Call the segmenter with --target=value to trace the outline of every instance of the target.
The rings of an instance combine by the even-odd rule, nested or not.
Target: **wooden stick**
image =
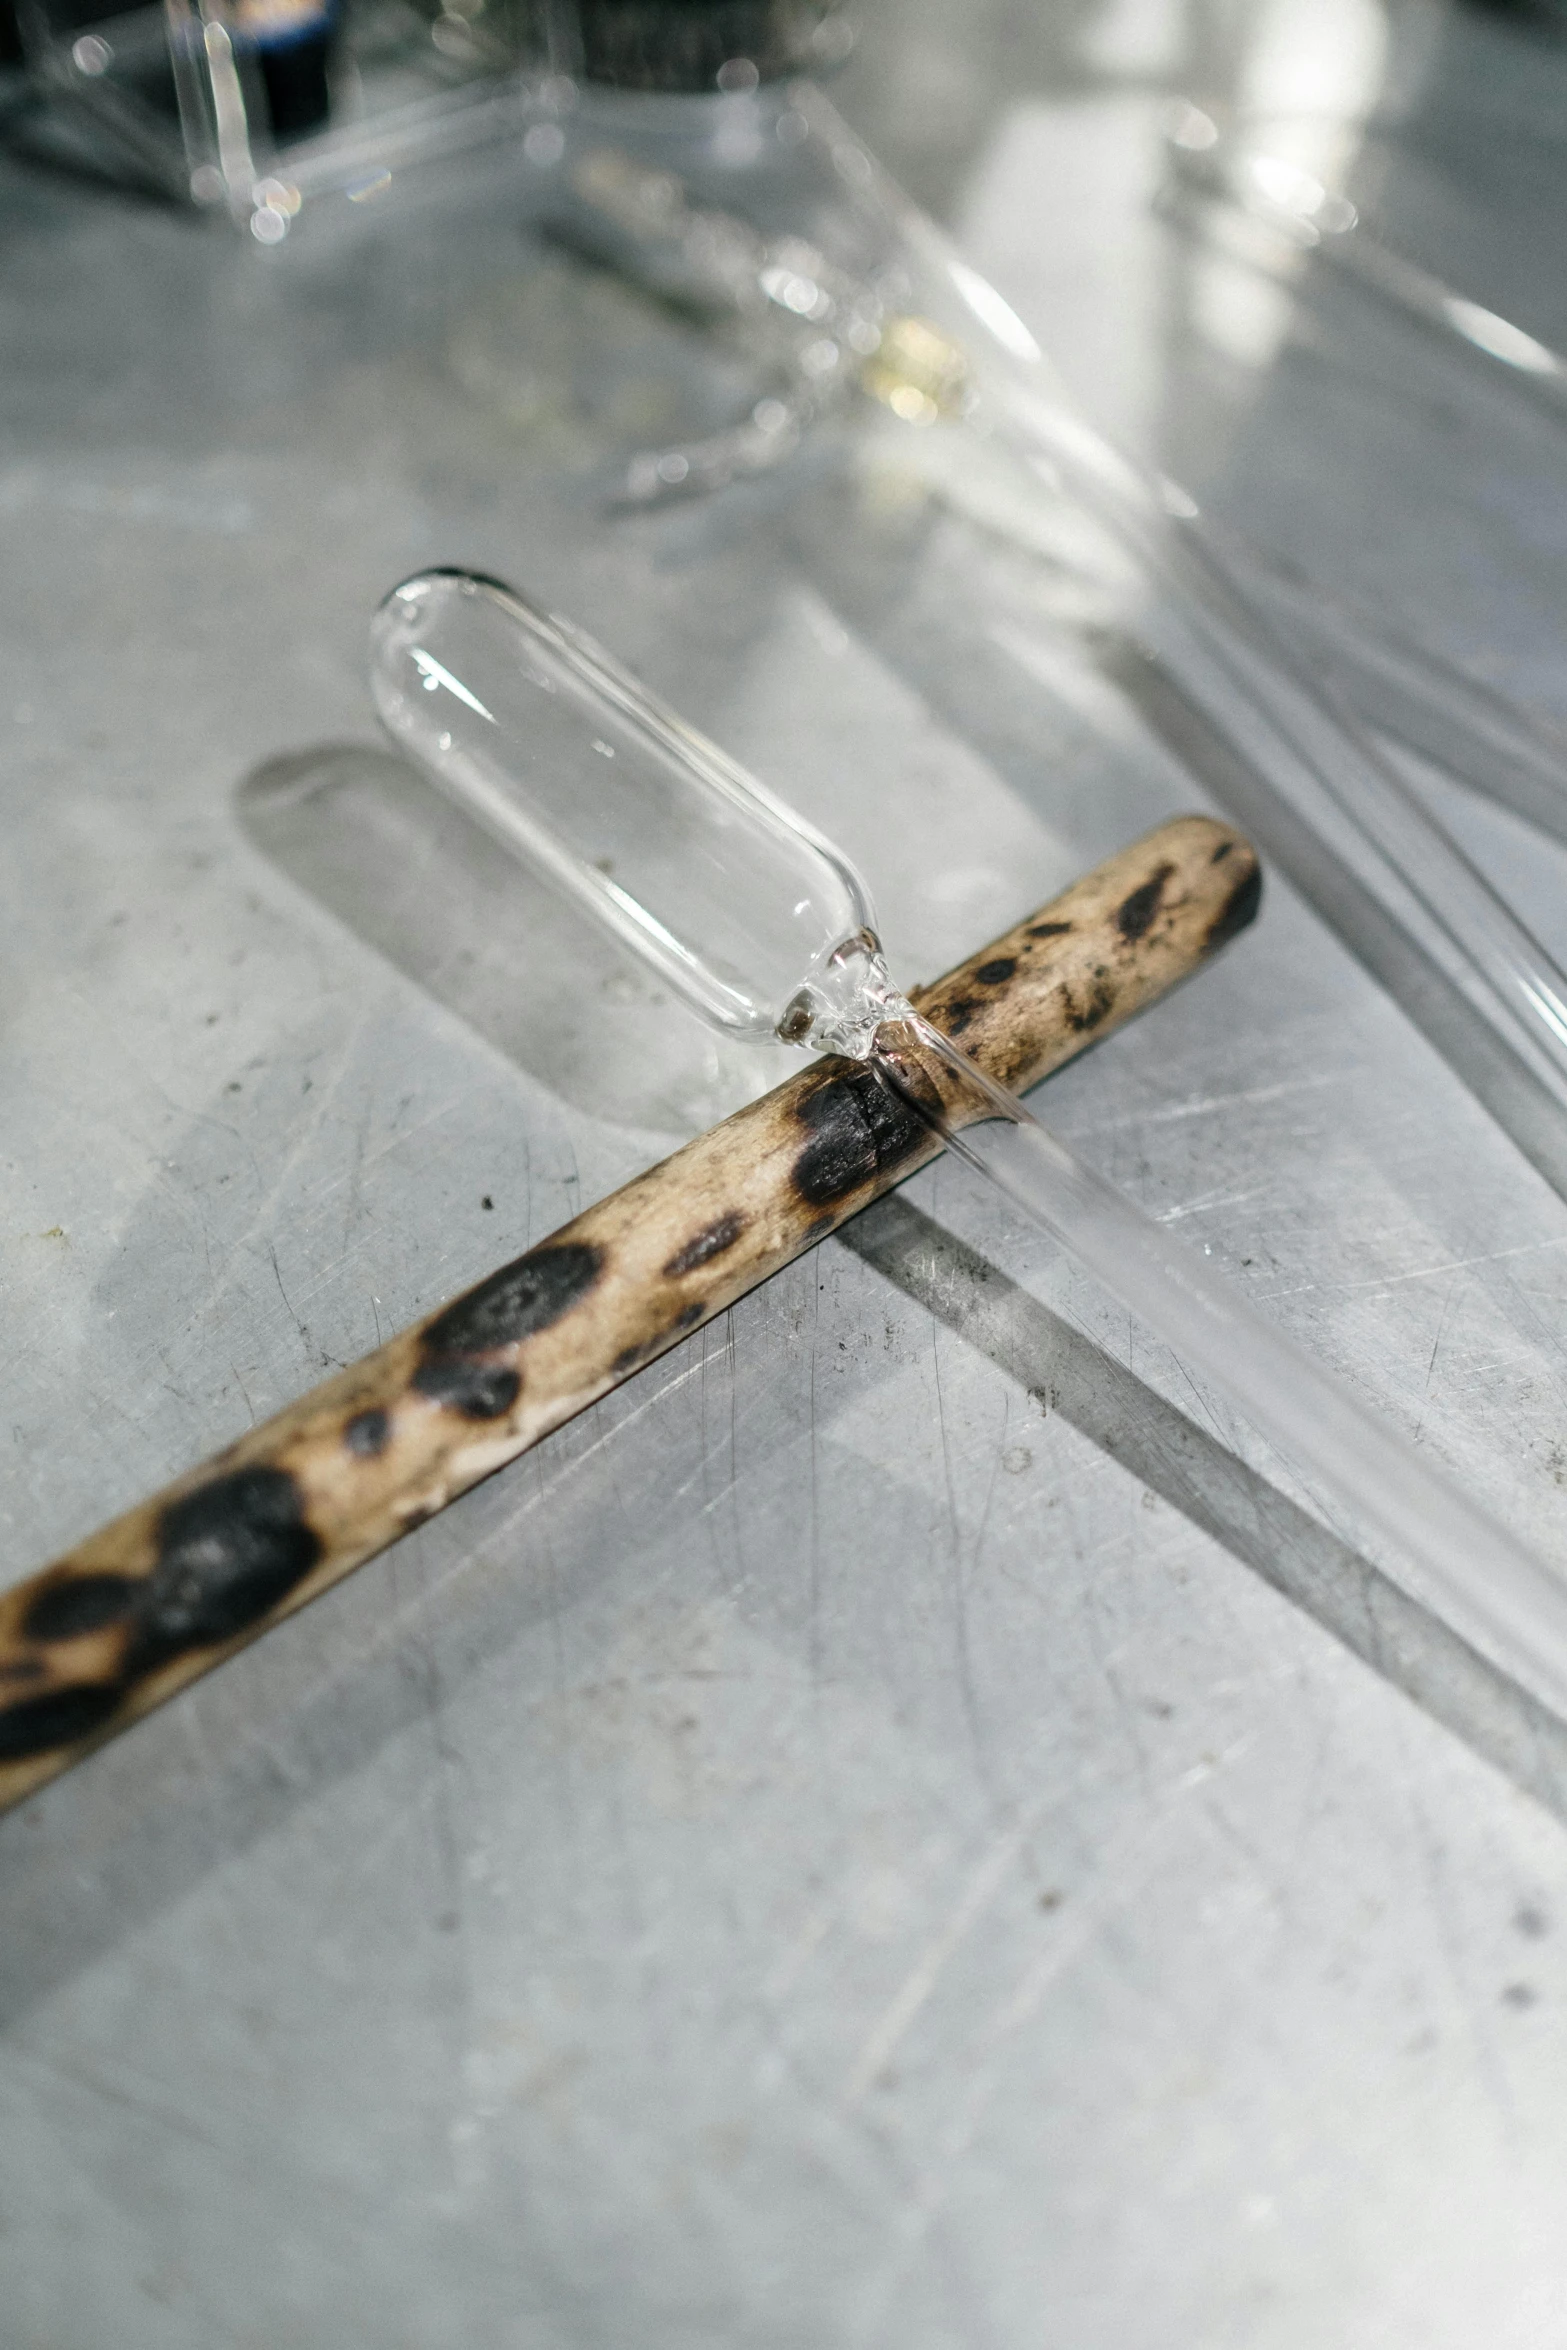
[[[36,1788],[523,1451],[780,1268],[937,1152],[935,1137],[863,1064],[827,1058],[724,1121],[426,1319],[408,1329],[0,1598],[0,1809]],[[1257,857],[1239,834],[1204,817],[1170,823],[1117,855],[917,999],[998,1080],[1021,1091],[1184,978],[1253,918],[1261,891]]]

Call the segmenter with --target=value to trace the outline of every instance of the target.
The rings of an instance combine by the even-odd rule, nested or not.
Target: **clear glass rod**
[[[1435,1470],[1416,1448],[1253,1308],[1239,1291],[1084,1162],[930,1023],[914,1011],[879,1032],[873,1058],[879,1074],[939,1132],[949,1148],[1037,1223],[1332,1500],[1347,1508],[1357,1530],[1373,1531],[1420,1568],[1415,1593],[1439,1615],[1529,1679],[1558,1709],[1567,1706],[1567,1581]],[[937,1108],[919,1064],[928,1057],[957,1079],[975,1124]]]

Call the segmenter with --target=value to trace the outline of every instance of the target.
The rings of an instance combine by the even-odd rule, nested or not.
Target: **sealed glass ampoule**
[[[373,624],[372,686],[383,721],[440,785],[498,838],[618,934],[700,1013],[732,1036],[770,1041],[784,1030],[803,988],[820,1007],[852,1003],[858,976],[880,969],[867,892],[843,855],[653,696],[572,624],[539,611],[499,582],[436,569],[405,581],[385,600]]]

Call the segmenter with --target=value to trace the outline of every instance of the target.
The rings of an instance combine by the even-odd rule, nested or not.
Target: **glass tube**
[[[896,993],[881,957],[869,895],[831,845],[659,702],[588,638],[495,582],[440,570],[403,583],[379,609],[371,635],[373,695],[394,737],[451,797],[659,972],[698,1011],[729,1034],[772,1035],[861,1057],[956,1152],[1041,1226],[1352,1516],[1387,1539],[1418,1595],[1567,1710],[1567,1583],[1430,1468],[1422,1456],[1263,1318],[1222,1278],[1080,1160]]]
[[[974,364],[964,424],[1010,451],[1018,467],[1020,506],[1031,478],[1044,499],[1075,501],[1133,562],[1145,587],[1135,624],[1153,657],[1196,699],[1214,728],[1265,785],[1394,916],[1438,969],[1454,970],[1471,1001],[1567,1115],[1567,978],[1366,731],[1343,696],[1313,670],[1309,644],[1293,634],[1287,617],[1254,592],[1193,499],[1126,460],[1076,414],[1055,386],[1032,339],[995,292],[952,253],[933,225],[889,191],[910,250],[920,255],[938,326],[960,337]]]
[[[1392,633],[1357,600],[1260,559],[1254,551],[1231,562],[1243,565],[1248,589],[1268,607],[1316,669],[1325,669],[1364,723],[1420,754],[1477,793],[1518,814],[1557,840],[1567,841],[1567,733],[1513,701],[1486,680]]]
[[[1349,200],[1270,146],[1266,127],[1225,132],[1201,108],[1181,106],[1168,136],[1169,177],[1160,207],[1179,223],[1198,207],[1197,225],[1234,257],[1274,278],[1290,279],[1304,256],[1318,255],[1401,314],[1436,334],[1447,345],[1491,366],[1496,379],[1543,402],[1560,419],[1567,415],[1567,359],[1512,322],[1384,244]]]
[[[1567,1698],[1567,1582],[1436,1472],[1416,1448],[1252,1308],[1242,1295],[1077,1156],[918,1013],[881,1030],[874,1053],[878,1073],[940,1132],[948,1147],[1023,1210],[1301,1470],[1422,1570],[1415,1591],[1445,1619],[1524,1671],[1559,1709]],[[955,1073],[982,1121],[966,1124],[933,1108],[919,1065],[927,1058]]]

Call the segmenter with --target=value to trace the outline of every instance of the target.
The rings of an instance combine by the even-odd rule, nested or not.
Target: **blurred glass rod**
[[[1412,319],[1506,371],[1506,378],[1544,398],[1558,410],[1567,409],[1567,359],[1499,313],[1457,292],[1439,277],[1397,253],[1379,239],[1351,201],[1267,143],[1266,134],[1244,128],[1225,133],[1207,112],[1189,103],[1178,108],[1167,134],[1168,175],[1159,199],[1162,211],[1185,218],[1194,202],[1201,207],[1201,227],[1237,257],[1273,275],[1283,275],[1296,255],[1316,253]]]

